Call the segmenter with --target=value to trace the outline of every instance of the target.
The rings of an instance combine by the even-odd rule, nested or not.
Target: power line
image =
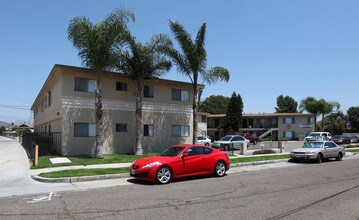
[[[28,106],[23,106],[9,105],[0,104],[0,107],[3,108],[13,109],[20,110],[30,110],[30,107]]]

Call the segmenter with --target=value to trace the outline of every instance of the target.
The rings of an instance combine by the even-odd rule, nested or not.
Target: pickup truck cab
[[[255,146],[259,141],[259,137],[255,134],[247,133],[242,136],[250,141],[251,144],[252,142]]]

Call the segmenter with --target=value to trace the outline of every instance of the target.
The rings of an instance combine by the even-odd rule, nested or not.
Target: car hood
[[[144,166],[150,163],[158,162],[160,164],[166,163],[173,160],[178,157],[162,156],[149,156],[151,157],[147,157],[141,158],[135,161],[134,164],[140,166]]]
[[[316,152],[322,149],[323,148],[306,148],[300,147],[302,148],[298,148],[291,151],[293,152]]]

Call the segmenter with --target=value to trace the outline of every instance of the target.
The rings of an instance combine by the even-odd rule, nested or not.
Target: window
[[[116,82],[116,90],[121,91],[128,91],[127,83],[120,82]]]
[[[202,123],[206,123],[207,121],[207,116],[203,115],[201,117],[201,121]]]
[[[44,95],[44,107],[46,108],[51,106],[51,92],[45,92]]]
[[[144,97],[149,98],[153,98],[154,96],[154,88],[153,86],[149,86],[145,85],[144,88]]]
[[[75,78],[75,91],[88,92],[95,92],[96,88],[96,80],[90,79],[79,78]]]
[[[307,117],[307,124],[314,124],[314,118],[312,117]]]
[[[295,132],[293,131],[286,131],[284,132],[283,133],[283,137],[289,140],[290,140],[294,139],[295,135]]]
[[[127,124],[125,123],[120,123],[116,124],[116,132],[127,132]]]
[[[150,124],[145,124],[144,127],[144,136],[148,136],[150,137],[154,136],[154,125]]]
[[[271,118],[271,123],[272,125],[276,125],[277,123],[277,118],[273,118],[272,120]]]
[[[295,118],[293,117],[286,117],[288,118],[283,118],[283,124],[295,124]]]
[[[326,141],[325,146],[330,148],[334,148],[337,146],[333,143],[331,142],[327,142]]]
[[[174,89],[172,89],[172,100],[183,101],[189,101],[189,91]]]
[[[237,136],[233,137],[231,141],[233,142],[234,141],[241,141],[245,140],[241,137],[240,137]]]
[[[175,137],[188,137],[189,135],[189,126],[187,125],[173,125],[172,128],[172,136]]]
[[[96,124],[92,123],[74,123],[74,136],[77,137],[95,137],[96,135]]]
[[[214,151],[213,150],[208,148],[204,148],[204,154],[210,154]]]
[[[186,153],[188,153],[189,156],[193,156],[203,154],[203,148],[201,147],[193,147],[188,149],[187,148]]]

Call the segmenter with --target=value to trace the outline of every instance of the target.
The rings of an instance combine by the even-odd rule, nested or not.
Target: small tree
[[[1,136],[2,132],[6,130],[7,129],[3,126],[0,126],[0,134]]]
[[[347,119],[343,112],[340,111],[336,113],[332,113],[324,118],[324,125],[327,129],[327,131],[330,131],[332,135],[341,135],[345,130]]]
[[[200,104],[199,111],[204,112],[206,112],[212,114],[225,114],[227,110],[228,105],[230,101],[230,99],[229,97],[225,97],[221,95],[216,96],[214,95],[208,97]]]
[[[351,107],[347,110],[348,120],[349,122],[352,128],[352,129],[357,130],[359,130],[359,107]]]
[[[289,96],[285,96],[281,95],[277,97],[277,107],[275,107],[277,113],[293,113],[297,112],[298,103],[291,97]]]
[[[225,134],[229,131],[238,132],[240,126],[242,113],[243,111],[243,102],[241,97],[238,93],[238,96],[234,91],[231,97],[229,104],[228,104],[226,116],[224,118],[223,127]]]

